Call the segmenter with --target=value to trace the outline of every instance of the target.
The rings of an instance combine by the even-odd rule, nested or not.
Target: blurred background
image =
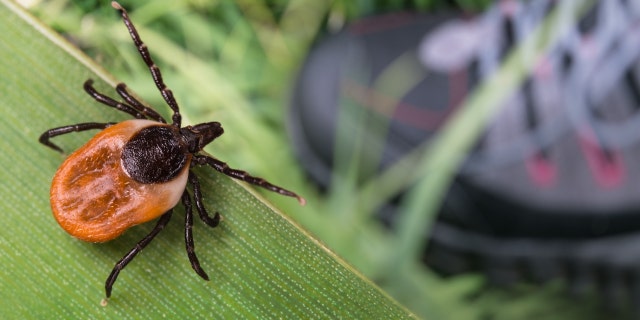
[[[186,124],[220,120],[227,132],[208,151],[229,163],[303,194],[308,202],[306,208],[276,196],[269,199],[410,310],[429,319],[603,319],[639,317],[640,292],[640,148],[640,89],[638,82],[640,43],[640,4],[634,1],[540,0],[521,1],[455,0],[358,1],[274,0],[157,0],[149,2],[122,1],[181,105]],[[153,106],[164,105],[119,18],[107,1],[21,0],[25,7],[73,42]]]

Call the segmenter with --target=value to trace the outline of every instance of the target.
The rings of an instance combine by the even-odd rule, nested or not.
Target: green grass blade
[[[212,229],[197,223],[194,229],[197,251],[204,268],[213,280],[206,283],[192,272],[184,250],[182,218],[182,210],[178,210],[171,223],[144,252],[123,271],[114,288],[114,294],[107,307],[100,306],[105,278],[117,260],[151,229],[152,225],[143,225],[132,229],[116,240],[103,244],[84,243],[69,236],[59,227],[51,215],[48,202],[49,181],[63,157],[39,144],[37,138],[47,128],[87,121],[104,122],[122,120],[124,116],[92,101],[80,87],[85,79],[94,78],[99,91],[111,92],[114,80],[76,49],[10,1],[0,0],[0,105],[2,112],[0,119],[0,167],[0,192],[3,200],[0,204],[0,253],[3,265],[0,269],[0,308],[3,319],[44,318],[272,318],[303,318],[390,319],[409,318],[413,316],[321,244],[245,186],[205,168],[198,169],[208,209],[222,212],[224,219],[219,228]],[[66,150],[77,149],[91,134],[81,133],[57,138],[56,142]]]

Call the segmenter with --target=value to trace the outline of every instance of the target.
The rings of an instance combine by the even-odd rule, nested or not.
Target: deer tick
[[[285,196],[295,197],[303,206],[306,200],[296,194],[243,171],[230,168],[227,164],[201,152],[204,147],[224,133],[220,122],[208,122],[190,126],[182,126],[178,103],[164,82],[160,70],[153,61],[125,9],[113,0],[112,7],[119,11],[137,49],[149,69],[156,86],[172,111],[171,124],[167,122],[157,111],[144,105],[129,93],[125,84],[121,83],[116,86],[116,91],[123,101],[117,101],[95,90],[90,79],[84,83],[84,90],[94,99],[100,103],[131,115],[136,119],[115,123],[88,122],[49,129],[41,135],[39,142],[61,153],[61,148],[50,142],[50,138],[69,133],[96,129],[101,131],[66,159],[55,174],[50,191],[50,203],[55,218],[63,229],[76,238],[92,242],[105,242],[117,237],[130,227],[159,218],[153,230],[141,240],[116,264],[105,283],[106,298],[110,298],[113,285],[119,274],[154,238],[168,224],[174,208],[180,200],[185,208],[185,237],[187,254],[193,269],[202,279],[209,280],[208,276],[202,268],[195,253],[192,232],[193,219],[192,208],[192,197],[186,188],[187,183],[191,184],[193,191],[193,199],[200,218],[207,226],[216,227],[220,221],[220,215],[216,212],[212,217],[204,207],[202,193],[198,178],[190,169],[195,166],[209,166],[226,175],[267,189]]]

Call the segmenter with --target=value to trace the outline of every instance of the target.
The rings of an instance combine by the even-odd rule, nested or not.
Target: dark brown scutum
[[[125,170],[131,178],[141,183],[149,184],[154,183],[161,183],[170,181],[179,174],[188,162],[189,153],[185,144],[180,136],[180,132],[172,127],[167,125],[150,126],[143,129],[129,140],[124,147],[122,155],[122,162]]]

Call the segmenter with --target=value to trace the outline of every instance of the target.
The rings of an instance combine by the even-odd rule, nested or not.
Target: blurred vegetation
[[[428,319],[605,319],[606,313],[595,298],[581,298],[579,302],[567,296],[563,284],[558,281],[541,287],[523,284],[506,290],[488,287],[483,276],[474,274],[443,279],[418,263],[407,264],[401,270],[390,268],[390,262],[402,248],[394,248],[394,236],[373,219],[375,208],[353,214],[355,198],[360,195],[355,187],[321,193],[305,177],[294,157],[286,135],[286,115],[290,92],[297,70],[315,39],[339,29],[350,21],[369,15],[399,10],[429,11],[449,7],[478,10],[487,5],[488,0],[419,0],[409,1],[339,0],[335,1],[293,0],[156,0],[146,2],[120,1],[128,10],[157,63],[161,66],[165,80],[174,92],[182,108],[186,124],[215,119],[224,124],[226,135],[215,141],[215,154],[235,167],[242,168],[295,190],[307,197],[308,205],[305,209],[287,210],[296,203],[273,197],[268,198],[287,212],[296,212],[295,219],[316,236],[411,310]],[[137,55],[119,18],[107,1],[87,0],[49,0],[30,3],[28,8],[46,23],[66,36],[152,105],[165,105],[151,82],[148,71]]]

